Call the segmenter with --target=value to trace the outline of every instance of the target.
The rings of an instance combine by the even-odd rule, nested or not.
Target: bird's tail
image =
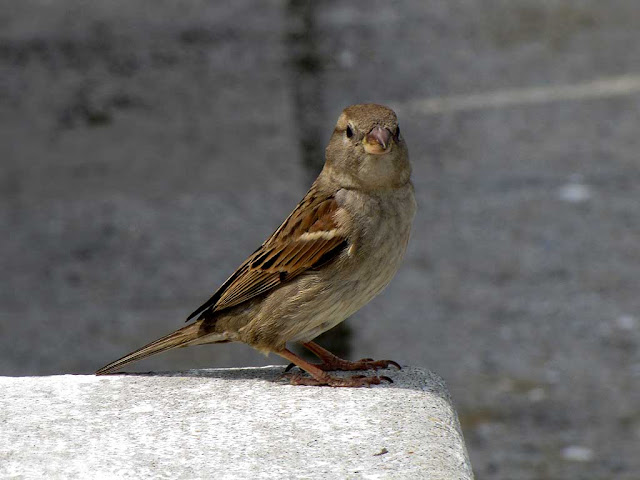
[[[201,322],[195,322],[152,342],[145,346],[107,365],[96,371],[96,375],[103,375],[119,369],[125,365],[157,353],[179,347],[201,343],[212,343],[217,340],[212,338],[210,341],[204,341],[203,334],[200,329]],[[223,338],[218,341],[224,341]]]

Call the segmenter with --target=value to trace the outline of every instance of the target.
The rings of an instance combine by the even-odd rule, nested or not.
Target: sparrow
[[[401,134],[396,114],[385,106],[373,104],[347,106],[339,117],[327,147],[324,167],[306,195],[278,229],[252,254],[238,268],[206,302],[189,315],[187,322],[195,318],[194,322],[111,363],[97,371],[97,375],[110,373],[129,363],[173,348],[212,343],[243,342],[266,354],[278,354],[310,375],[290,374],[290,383],[297,385],[326,385],[336,387],[356,387],[380,384],[382,380],[391,381],[390,377],[357,375],[349,377],[332,376],[327,372],[337,370],[375,370],[398,364],[390,360],[363,359],[353,362],[339,358],[313,341],[316,337],[340,323],[364,306],[386,287],[398,269],[406,249],[416,208],[407,147]],[[310,363],[287,348],[287,343],[299,343],[319,358],[320,363]]]

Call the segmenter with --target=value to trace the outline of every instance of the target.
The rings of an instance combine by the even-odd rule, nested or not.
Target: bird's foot
[[[308,342],[301,344],[306,348],[317,356],[322,362],[318,364],[314,364],[314,366],[324,371],[346,371],[369,370],[376,370],[386,368],[392,365],[400,371],[401,367],[397,362],[390,360],[374,360],[370,358],[365,358],[354,362],[343,359],[337,356],[314,342]]]
[[[386,376],[369,376],[369,377],[361,375],[348,377],[335,377],[327,375],[320,378],[309,377],[299,374],[288,375],[291,385],[319,386],[344,387],[367,387],[380,384],[384,381],[391,383],[393,383],[392,379]]]
[[[390,360],[374,360],[370,358],[366,358],[356,361],[350,361],[342,359],[338,357],[333,357],[335,358],[325,359],[322,363],[312,364],[316,367],[324,371],[349,371],[372,370],[376,370],[388,368],[390,366],[394,366],[400,371],[401,367],[397,362]],[[290,363],[286,368],[285,372],[296,366],[294,363]]]
[[[318,365],[317,366],[324,371],[346,371],[369,370],[375,370],[387,368],[391,365],[400,370],[401,366],[397,362],[390,360],[374,360],[370,358],[366,358],[356,361],[350,361],[336,358]]]
[[[311,377],[304,376],[300,374],[283,374],[283,376],[288,377],[292,385],[324,386],[341,387],[361,387],[381,384],[384,381],[393,383],[390,377],[382,376],[369,376],[359,375],[348,377],[335,377],[330,375],[323,369],[308,362],[285,348],[276,353],[293,362],[302,369],[306,371]],[[375,361],[368,359],[357,362],[350,362],[340,359],[332,354],[325,355],[324,349],[313,344],[309,343],[313,350],[323,361],[323,365],[332,364],[332,369],[336,366],[348,367],[348,369],[359,370],[366,366],[366,368],[372,368],[371,363],[380,363],[377,368],[381,368],[382,364],[388,365],[390,361],[373,362]],[[339,360],[338,364],[331,362],[327,362],[327,360]],[[319,350],[322,356],[317,353]],[[288,366],[285,372],[289,370]]]

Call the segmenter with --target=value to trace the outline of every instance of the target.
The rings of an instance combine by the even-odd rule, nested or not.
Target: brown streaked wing
[[[343,235],[335,217],[335,213],[339,207],[334,197],[319,196],[313,187],[299,205],[268,240],[244,262],[208,301],[190,315],[187,320],[206,311],[214,312],[235,306],[291,280],[305,271],[319,266],[334,258],[347,245],[347,238]]]

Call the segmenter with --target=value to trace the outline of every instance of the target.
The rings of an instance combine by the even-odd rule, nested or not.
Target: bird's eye
[[[346,134],[347,138],[351,138],[353,135],[353,131],[350,126],[347,126],[346,130]]]

